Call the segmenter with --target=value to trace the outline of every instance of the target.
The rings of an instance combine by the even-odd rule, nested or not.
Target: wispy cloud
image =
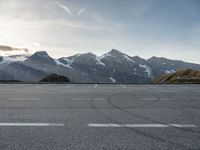
[[[81,8],[77,13],[78,16],[85,12],[86,9],[85,8]]]
[[[65,5],[64,5],[57,1],[55,1],[56,4],[66,12],[73,17],[73,14],[71,10]]]
[[[138,9],[139,8],[132,9],[131,12],[133,13],[134,17],[138,17],[142,15],[148,10],[150,6],[146,5],[147,6],[144,6]]]
[[[69,8],[70,7],[66,7],[68,6],[62,4],[58,1],[55,1],[55,3],[67,13],[71,16],[74,17],[75,16],[79,16],[83,13],[84,13],[86,9],[84,8],[82,8],[76,12],[72,12]]]
[[[28,49],[24,48],[15,48],[8,46],[0,45],[0,51],[8,52],[11,51],[22,51],[27,53],[30,51]]]

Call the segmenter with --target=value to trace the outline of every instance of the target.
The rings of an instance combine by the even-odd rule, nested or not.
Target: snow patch
[[[165,70],[165,74],[170,74],[175,72],[175,70]]]
[[[73,69],[71,66],[71,65],[73,62],[74,61],[66,58],[64,60],[69,64],[65,64],[56,59],[53,61],[55,61],[57,65],[63,66],[68,68]]]
[[[135,61],[134,61],[126,55],[124,55],[125,58],[133,63],[135,63]]]
[[[104,66],[106,65],[102,62],[100,57],[96,56],[96,64]]]
[[[26,60],[29,56],[27,55],[15,55],[13,56],[4,56],[2,62],[1,60],[0,64],[7,64],[13,62],[21,62]]]
[[[107,54],[104,54],[100,56],[99,57],[100,60],[106,57],[110,57],[113,56],[109,53],[105,53]]]
[[[116,80],[114,78],[110,77],[108,78],[114,83],[116,83]]]
[[[74,55],[74,57],[78,57],[82,55],[81,53]],[[65,59],[67,59],[66,57]]]
[[[146,73],[147,73],[149,77],[152,77],[152,72],[150,67],[146,65],[139,64],[140,67],[144,68]]]

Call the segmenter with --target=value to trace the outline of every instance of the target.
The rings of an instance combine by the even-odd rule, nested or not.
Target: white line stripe
[[[99,85],[95,84],[94,88],[98,88],[96,87]]]
[[[41,98],[8,98],[8,100],[17,100],[15,101],[20,100],[41,100]]]
[[[102,100],[106,100],[106,98],[102,98],[98,97],[100,98],[71,98],[74,100],[92,100],[99,101],[97,100],[101,101]]]
[[[197,126],[193,124],[95,124],[92,123],[88,124],[88,127],[121,127],[136,128],[167,128],[171,127],[186,128],[196,128]]]
[[[72,86],[73,85],[69,85],[64,88],[68,88]]]
[[[124,85],[120,84],[121,87],[126,88],[128,88]]]
[[[0,126],[5,126],[6,128],[6,126],[10,127],[15,126],[13,127],[18,126],[22,126],[27,127],[25,126],[30,127],[38,127],[36,126],[41,127],[56,126],[64,126],[64,124],[62,123],[0,123]]]

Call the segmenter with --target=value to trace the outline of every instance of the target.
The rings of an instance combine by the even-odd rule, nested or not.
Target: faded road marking
[[[0,126],[9,127],[23,126],[24,127],[41,127],[56,126],[64,126],[64,124],[62,123],[0,123]]]
[[[41,100],[41,98],[8,98],[8,100]]]
[[[127,86],[120,84],[121,87],[126,88],[127,88]]]
[[[183,128],[196,128],[197,126],[193,124],[99,124],[92,123],[88,124],[88,127],[121,127],[136,128],[168,128],[172,127]]]

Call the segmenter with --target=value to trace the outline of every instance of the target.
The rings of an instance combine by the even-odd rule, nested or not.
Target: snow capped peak
[[[36,55],[40,57],[50,57],[46,51],[38,51],[36,52],[32,55]]]
[[[96,57],[96,55],[90,52],[89,53],[85,53],[81,55],[92,57]]]
[[[104,54],[100,56],[99,55],[99,59],[103,59],[107,57],[116,57],[125,55],[127,55],[123,53],[118,50],[114,49],[113,49],[107,53]]]
[[[44,62],[47,63],[51,63],[56,64],[53,58],[49,56],[47,52],[45,51],[38,51],[36,52],[25,61],[27,61],[31,60]]]
[[[85,53],[76,55],[66,58],[60,58],[65,61],[66,61],[66,62],[71,64],[75,61],[79,60],[79,64],[80,62],[85,63],[89,61],[92,63],[92,62],[97,64],[98,65],[106,66],[105,65],[101,60],[101,57],[94,54],[90,52],[89,53]]]
[[[37,52],[36,52],[31,56],[27,59],[25,61],[26,65],[32,65],[32,66],[44,69],[46,69],[47,65],[49,67],[53,66],[56,67],[56,63],[54,59],[48,55],[49,54],[45,51],[39,51]]]
[[[120,51],[116,49],[112,49],[109,53],[114,54],[125,54]]]
[[[120,50],[112,49],[111,51],[102,55],[98,57],[100,61],[105,58],[108,58],[109,60],[109,56],[110,57],[114,58],[117,62],[119,62],[122,61],[120,62],[126,61],[130,63],[134,63],[136,62],[132,59],[133,58],[128,55],[119,51]]]
[[[73,56],[71,57],[78,57],[82,55],[81,53],[77,54],[76,54]]]

